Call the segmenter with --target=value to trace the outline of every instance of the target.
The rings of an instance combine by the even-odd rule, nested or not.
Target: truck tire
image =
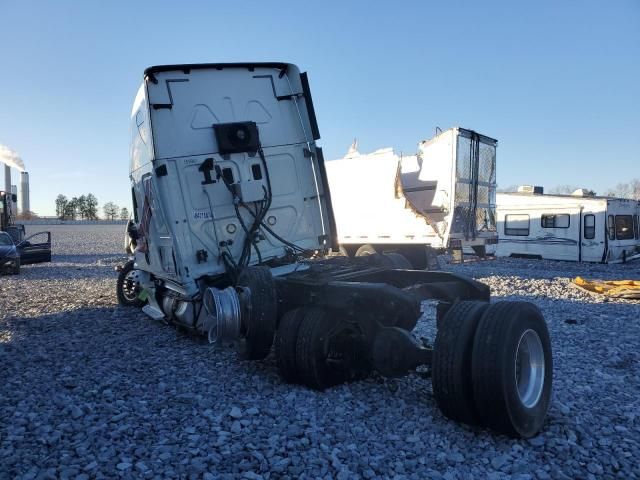
[[[277,364],[280,374],[285,382],[290,383],[299,383],[299,378],[296,360],[296,345],[298,337],[298,333],[306,312],[304,308],[296,308],[285,313],[280,320],[277,331],[275,341],[275,352]]]
[[[298,377],[301,382],[312,389],[321,390],[349,381],[363,378],[370,372],[371,368],[362,346],[350,342],[334,344],[336,333],[349,330],[347,324],[341,323],[322,309],[316,308],[305,308],[305,314],[299,329],[296,347],[296,362],[298,370]],[[356,361],[360,365],[355,365]]]
[[[370,244],[366,244],[359,247],[356,251],[355,256],[357,257],[370,255],[374,255],[378,253],[375,248],[371,245]]]
[[[477,245],[471,247],[474,252],[475,255],[482,259],[485,259],[487,255],[486,250],[486,246],[484,245]]]
[[[481,317],[490,304],[476,301],[461,301],[452,306],[446,314],[437,332],[434,348],[432,368],[432,384],[434,396],[438,407],[445,416],[453,420],[471,425],[478,424],[478,416],[473,396],[472,371],[472,352],[476,330]]]
[[[121,306],[141,308],[146,303],[138,297],[142,291],[137,279],[136,272],[133,261],[128,261],[119,272],[116,286],[116,290],[118,302]]]
[[[244,360],[260,360],[265,358],[270,352],[276,328],[277,316],[277,295],[274,281],[269,268],[262,266],[244,267],[238,278],[237,286],[246,287],[250,290],[251,306],[248,313],[248,318],[243,319],[243,337],[238,346],[239,355]]]
[[[395,252],[388,252],[381,255],[389,262],[389,266],[395,269],[413,269],[411,262],[403,255],[399,253]]]
[[[485,311],[478,325],[474,341],[472,360],[472,378],[475,401],[480,420],[486,427],[515,438],[529,438],[535,436],[543,426],[549,406],[552,388],[552,359],[550,339],[546,323],[540,310],[533,303],[516,301],[505,301],[493,304]]]

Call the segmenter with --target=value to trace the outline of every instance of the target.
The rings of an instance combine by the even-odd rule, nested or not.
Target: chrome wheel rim
[[[527,329],[521,336],[516,350],[515,359],[515,380],[519,398],[523,405],[528,408],[533,408],[538,402],[542,394],[545,377],[545,361],[544,350],[539,336],[533,329]]]
[[[125,298],[130,301],[136,300],[140,292],[139,275],[138,270],[133,270],[128,272],[124,279],[122,291]]]

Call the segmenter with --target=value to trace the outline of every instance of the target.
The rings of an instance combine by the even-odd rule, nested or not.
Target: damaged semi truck
[[[456,127],[440,133],[430,140],[419,142],[416,155],[397,154],[389,147],[364,155],[352,147],[345,157],[327,162],[327,170],[332,196],[341,253],[351,256],[360,256],[375,253],[395,252],[405,257],[414,268],[424,268],[429,265],[429,257],[437,251],[467,248],[484,258],[487,247],[498,243],[496,224],[496,154],[497,140],[470,130]]]
[[[453,420],[486,427],[514,437],[533,437],[543,426],[551,397],[552,364],[549,334],[542,314],[533,304],[524,302],[491,302],[488,286],[453,273],[408,269],[404,258],[392,253],[351,258],[327,255],[338,248],[330,192],[308,80],[295,65],[283,63],[240,63],[154,66],[146,70],[131,113],[131,178],[134,219],[127,231],[134,249],[130,261],[120,268],[116,291],[121,305],[141,307],[148,316],[208,337],[210,342],[234,346],[243,360],[261,360],[274,348],[278,367],[283,380],[321,390],[343,382],[364,378],[374,370],[387,377],[402,376],[424,365],[431,373],[435,400],[443,413]],[[432,344],[411,335],[418,319],[438,322],[437,336]]]

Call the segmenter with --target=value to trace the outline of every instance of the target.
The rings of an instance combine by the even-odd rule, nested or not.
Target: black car
[[[0,273],[8,273],[19,274],[20,270],[21,261],[19,252],[13,241],[13,240],[9,234],[5,232],[0,232]]]
[[[6,232],[0,232],[0,273],[10,273],[19,274],[21,265],[47,262],[51,261],[51,232],[40,232],[28,237],[16,244],[10,234]]]
[[[51,233],[47,231],[36,233],[24,239],[16,245],[21,261],[21,265],[46,262],[51,262]]]

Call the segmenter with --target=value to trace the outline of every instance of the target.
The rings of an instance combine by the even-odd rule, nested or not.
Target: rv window
[[[614,219],[613,215],[609,215],[608,218],[608,223],[607,227],[608,231],[608,236],[609,240],[615,240],[615,236]]]
[[[640,215],[636,214],[634,216],[634,229],[635,239],[640,239],[640,221],[639,216]]]
[[[584,215],[584,239],[595,239],[595,215],[591,214]]]
[[[505,215],[504,226],[504,235],[521,236],[528,236],[530,228],[529,222],[530,223],[529,215],[523,214],[509,214]]]
[[[615,228],[616,238],[619,240],[628,240],[634,238],[633,224],[632,215],[616,215],[615,220]]]
[[[569,228],[570,224],[570,214],[543,214],[541,217],[541,226],[544,228]]]

